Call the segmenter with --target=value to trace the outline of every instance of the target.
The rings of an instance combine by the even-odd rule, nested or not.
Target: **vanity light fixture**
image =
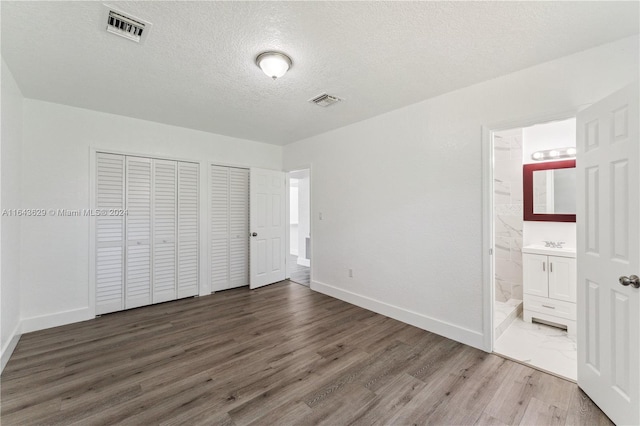
[[[274,80],[283,76],[292,66],[292,61],[288,56],[282,53],[271,51],[260,53],[256,58],[256,63],[266,75],[270,77]]]
[[[576,154],[576,148],[572,147],[567,147],[565,148],[557,148],[553,149],[534,152],[531,156],[532,159],[537,161],[554,160],[566,158],[575,158]]]

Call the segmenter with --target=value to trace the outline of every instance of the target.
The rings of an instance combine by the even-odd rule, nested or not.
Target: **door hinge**
[[[493,248],[490,248],[489,250],[489,254],[492,255],[493,255]]]

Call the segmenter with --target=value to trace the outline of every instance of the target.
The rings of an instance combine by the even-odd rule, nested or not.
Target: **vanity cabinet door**
[[[524,254],[523,257],[524,293],[536,296],[545,297],[549,297],[548,284],[547,255],[529,254]]]
[[[548,267],[549,273],[549,298],[571,302],[576,302],[576,260],[572,258],[549,256],[548,259],[549,263]]]

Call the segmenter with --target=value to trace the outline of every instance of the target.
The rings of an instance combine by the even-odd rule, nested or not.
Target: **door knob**
[[[627,286],[631,285],[635,288],[640,288],[640,279],[637,275],[632,275],[628,277],[626,276],[621,276],[619,279],[620,284],[624,285],[622,286]]]
[[[258,234],[255,232],[254,231],[251,235],[251,236],[256,237]]]

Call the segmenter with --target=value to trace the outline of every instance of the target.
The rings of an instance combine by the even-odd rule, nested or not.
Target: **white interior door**
[[[153,218],[153,248],[152,252],[153,276],[153,303],[159,303],[176,299],[177,295],[176,286],[176,243],[177,221],[177,161],[161,160],[153,160],[153,206],[152,210]]]
[[[216,291],[249,285],[249,169],[211,165],[211,290]]]
[[[577,203],[578,273],[578,384],[616,424],[640,424],[640,290],[632,285],[623,286],[619,282],[620,276],[640,275],[640,204],[640,171],[638,83],[615,93],[577,115],[577,140],[578,152],[577,165],[578,199]]]
[[[285,279],[286,272],[285,261],[285,241],[286,235],[285,212],[285,172],[251,168],[250,174],[250,285],[252,289],[280,281]]]
[[[199,281],[198,277],[199,271],[198,255],[199,237],[199,200],[198,196],[199,180],[199,165],[195,163],[178,162],[178,210],[177,279],[177,297],[182,298],[197,295],[199,290]]]
[[[124,306],[124,260],[125,224],[123,215],[101,215],[96,217],[95,239],[96,243],[96,315],[122,310]],[[96,208],[100,210],[105,209],[125,210],[125,156],[103,153],[97,153],[96,157],[97,167],[96,192]]]
[[[249,241],[247,235],[249,228],[249,169],[231,168],[229,170],[229,287],[232,288],[241,286],[245,286],[249,284]]]
[[[210,224],[211,228],[211,287],[212,291],[218,291],[230,288],[229,285],[229,167],[211,165],[211,220]],[[245,229],[245,239],[247,238]]]
[[[125,309],[133,308],[151,304],[151,253],[152,185],[152,160],[148,158],[134,157],[126,157],[126,205],[127,209],[126,224],[127,245],[126,251]]]

